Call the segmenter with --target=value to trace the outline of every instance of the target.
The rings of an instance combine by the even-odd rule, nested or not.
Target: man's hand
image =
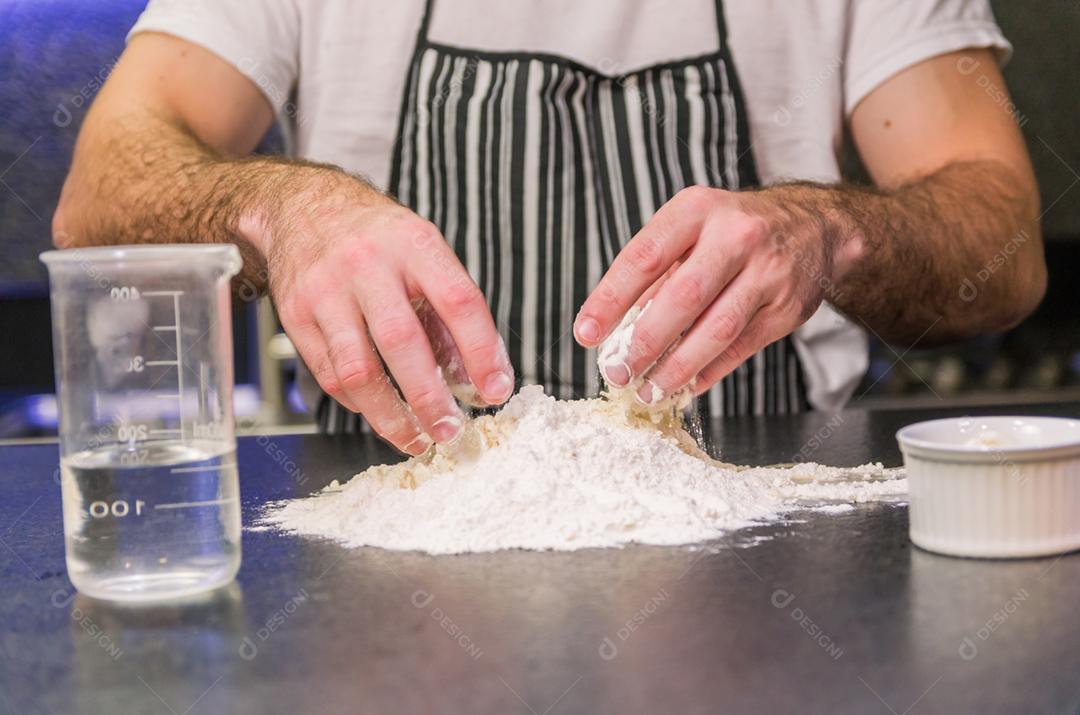
[[[412,212],[355,179],[330,169],[311,173],[260,226],[244,227],[266,256],[270,291],[283,325],[324,391],[351,410],[363,414],[378,433],[406,452],[417,454],[430,446],[429,435],[439,442],[454,440],[463,426],[463,417],[443,377],[427,335],[415,309],[423,298],[444,322],[459,350],[468,376],[486,402],[499,405],[511,395],[514,381],[509,359],[482,294],[435,227]],[[404,403],[384,370],[384,363],[408,404]]]
[[[133,39],[92,106],[79,135],[73,164],[54,218],[54,241],[61,247],[127,243],[195,241],[235,243],[245,258],[240,284],[248,298],[269,287],[286,330],[325,391],[365,416],[379,433],[405,452],[421,453],[431,441],[449,441],[461,430],[461,414],[443,379],[427,333],[437,334],[436,354],[457,357],[444,343],[448,333],[461,353],[451,366],[455,378],[462,378],[459,364],[487,403],[503,402],[513,389],[513,372],[482,295],[436,229],[364,182],[334,167],[273,157],[246,157],[273,120],[273,110],[257,86],[224,60],[196,45],[168,35],[144,33]],[[408,405],[393,386],[387,373],[395,380]]]
[[[862,252],[858,231],[836,231],[832,225],[799,208],[794,199],[799,187],[783,187],[761,192],[736,193],[702,187],[691,187],[674,196],[616,257],[614,263],[582,307],[574,329],[580,343],[594,345],[604,338],[636,301],[651,300],[652,304],[635,325],[628,359],[625,364],[606,368],[605,380],[622,387],[638,376],[646,377],[637,394],[644,405],[667,397],[693,381],[696,394],[702,393],[760,349],[794,330],[812,315],[822,301],[826,287],[833,285]]]
[[[620,386],[641,375],[656,385],[642,384],[640,399],[671,395],[696,377],[695,391],[701,393],[762,347],[794,330],[816,310],[823,298],[886,341],[904,345],[940,343],[1013,327],[1039,305],[1047,279],[1040,234],[1038,192],[1021,133],[999,98],[1008,96],[992,54],[985,49],[933,57],[896,75],[868,95],[854,110],[850,127],[862,158],[879,188],[801,183],[736,194],[697,186],[684,190],[663,206],[622,251],[582,308],[574,325],[578,342],[591,347],[605,338],[632,304],[654,300],[635,328],[626,365],[607,368],[606,380]]]

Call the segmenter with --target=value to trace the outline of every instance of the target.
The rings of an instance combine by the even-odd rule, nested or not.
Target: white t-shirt
[[[890,76],[927,58],[964,48],[992,47],[1002,59],[1012,50],[995,23],[987,0],[725,0],[724,5],[731,51],[745,95],[754,154],[763,184],[788,179],[835,181],[840,178],[838,154],[846,121],[859,101]],[[386,185],[404,84],[425,0],[152,0],[130,33],[159,30],[203,46],[228,61],[257,84],[282,116],[296,156],[337,164]],[[653,64],[708,53],[719,45],[714,0],[435,0],[428,35],[435,42],[488,51],[544,52],[568,57],[607,74],[624,73]],[[821,409],[836,409],[849,399],[867,367],[867,341],[864,331],[825,305],[793,336],[804,368],[810,403]]]

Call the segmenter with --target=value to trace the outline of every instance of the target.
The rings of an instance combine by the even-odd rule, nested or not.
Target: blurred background
[[[126,33],[145,4],[145,0],[0,0],[0,255],[0,440],[55,435],[57,414],[53,391],[51,332],[46,274],[37,254],[51,248],[50,223],[83,115],[122,51]],[[902,351],[874,342],[870,370],[856,394],[853,405],[876,409],[1080,400],[1080,303],[1075,282],[1080,276],[1080,136],[1074,125],[1080,104],[1080,86],[1075,77],[1075,44],[1080,35],[1080,4],[1074,0],[993,1],[994,11],[1016,51],[1005,73],[1039,178],[1045,212],[1042,219],[1050,274],[1049,291],[1041,308],[1015,330],[943,349]],[[240,431],[305,431],[313,428],[295,386],[295,354],[287,338],[279,333],[271,308],[264,302],[234,307],[236,408]],[[284,151],[280,134],[272,130],[259,149],[267,153]],[[847,169],[855,181],[862,174],[853,155]]]

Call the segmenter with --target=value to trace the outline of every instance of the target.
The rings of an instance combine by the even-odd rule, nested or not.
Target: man
[[[634,384],[646,404],[690,385],[710,414],[748,414],[838,406],[849,397],[867,364],[864,328],[897,345],[931,344],[1011,327],[1032,311],[1045,291],[1038,192],[1021,135],[1000,100],[1007,97],[996,63],[1008,50],[984,0],[598,0],[403,2],[262,0],[152,0],[85,122],[53,226],[59,246],[131,242],[230,241],[242,248],[247,284],[269,290],[285,329],[328,397],[318,411],[324,428],[344,427],[349,412],[361,414],[378,433],[409,454],[457,437],[463,419],[438,366],[448,353],[427,336],[447,330],[481,403],[500,404],[512,393],[515,372],[563,397],[596,391],[591,353],[633,305],[653,301],[635,328],[628,355],[604,376],[615,385]],[[848,130],[877,188],[838,185],[837,151]],[[277,113],[283,114],[297,160],[248,156]],[[992,261],[1001,267],[973,292],[970,277]]]

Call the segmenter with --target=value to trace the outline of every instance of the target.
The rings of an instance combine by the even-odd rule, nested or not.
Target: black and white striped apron
[[[388,188],[401,203],[436,224],[485,294],[521,384],[542,384],[549,393],[566,399],[598,394],[599,380],[594,351],[579,347],[570,332],[575,314],[617,253],[663,203],[684,187],[697,184],[734,190],[758,185],[741,90],[728,47],[722,0],[715,0],[720,48],[713,53],[610,76],[563,57],[542,54],[476,51],[432,42],[427,36],[432,2],[428,0],[406,83]],[[699,399],[702,417],[796,412],[808,406],[801,367],[789,337],[759,352]],[[324,395],[318,413],[320,427],[327,432],[360,432],[363,421]]]

